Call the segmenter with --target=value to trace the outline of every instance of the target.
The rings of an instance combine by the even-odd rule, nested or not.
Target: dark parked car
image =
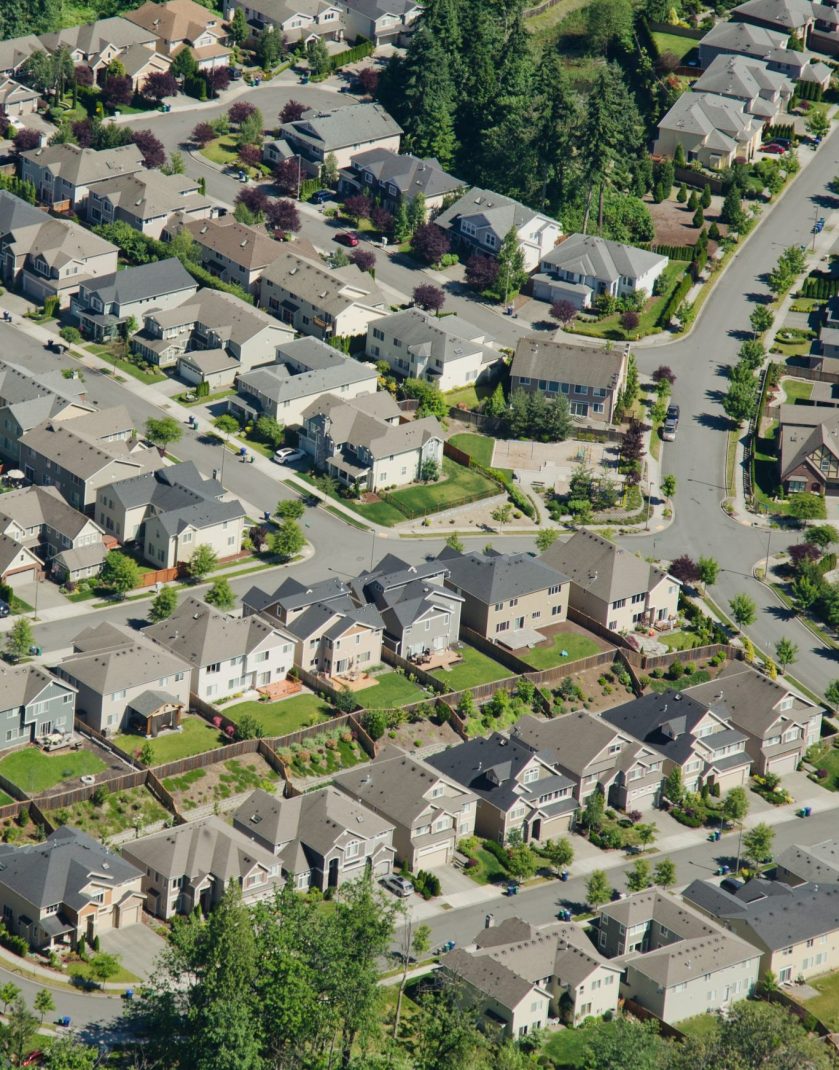
[[[350,247],[355,247],[359,245],[359,239],[356,233],[347,231],[349,232],[343,232],[338,235],[336,240]]]
[[[319,204],[323,204],[332,197],[332,191],[327,189],[322,189],[314,192],[310,199],[312,203]]]
[[[678,421],[680,416],[680,409],[678,404],[672,403],[667,407],[666,418],[671,419]]]
[[[720,884],[720,888],[732,894],[736,894],[739,889],[743,887],[744,882],[732,877],[726,877]]]
[[[678,404],[672,404],[668,407],[661,434],[662,439],[666,441],[674,441],[676,437],[680,412]]]
[[[0,618],[4,618],[8,616],[11,612],[9,604],[4,600],[0,599]]]

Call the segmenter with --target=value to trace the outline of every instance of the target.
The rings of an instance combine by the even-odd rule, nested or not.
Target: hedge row
[[[839,279],[821,276],[810,276],[804,280],[801,292],[802,297],[820,300],[824,300],[837,295],[839,292]]]
[[[664,244],[654,244],[650,246],[651,251],[674,260],[689,261],[693,260],[696,254],[696,245],[681,246]]]
[[[665,329],[690,290],[694,281],[690,273],[686,272],[676,288],[674,290],[669,299],[662,308],[657,321],[657,326]]]
[[[475,462],[474,458],[470,458],[470,466],[483,474],[501,486],[507,494],[515,508],[519,510],[531,519],[537,519],[537,514],[533,505],[524,493],[514,482],[510,473],[500,469],[487,467]]]
[[[708,260],[707,245],[700,246],[702,247],[697,247],[698,251],[689,269],[694,280],[698,280]]]
[[[818,83],[803,80],[799,80],[796,84],[795,89],[795,95],[800,99],[818,102],[823,100],[824,94],[822,86]]]
[[[310,76],[310,81],[317,82],[325,80],[335,70],[370,56],[374,50],[373,42],[366,40],[362,40],[347,51],[331,57],[329,70],[322,73]]]

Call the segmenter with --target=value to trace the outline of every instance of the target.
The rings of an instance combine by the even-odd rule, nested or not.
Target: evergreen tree
[[[563,202],[568,196],[568,178],[572,168],[572,155],[575,134],[579,121],[579,105],[557,49],[545,48],[535,76],[536,94],[535,112],[538,118],[535,133],[535,144],[538,161],[538,175],[541,180],[541,203],[553,205]]]
[[[417,31],[406,59],[401,122],[405,131],[405,140],[410,151],[421,157],[436,157],[443,167],[451,166],[456,146],[454,131],[455,93],[448,59],[444,48],[428,29],[421,25]]]

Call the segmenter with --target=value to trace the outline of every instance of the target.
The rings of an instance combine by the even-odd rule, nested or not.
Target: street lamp
[[[647,510],[645,530],[650,531],[650,518],[653,508],[653,492],[654,484],[652,480],[649,481],[648,500],[648,506]]]

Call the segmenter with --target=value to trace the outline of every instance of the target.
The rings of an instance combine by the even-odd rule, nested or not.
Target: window
[[[569,407],[571,415],[585,417],[588,415],[588,404],[583,402],[571,402]]]
[[[174,679],[175,682],[182,682],[185,677],[185,672],[179,672],[175,674]]]
[[[624,607],[626,603],[626,599],[624,598],[615,601],[612,605],[612,609],[619,609]]]
[[[523,783],[526,784],[531,783],[534,781],[538,780],[539,774],[538,768],[534,768],[525,771],[523,777]]]
[[[206,667],[206,671],[208,674],[217,673],[220,671],[220,663],[212,663]]]
[[[645,601],[646,595],[645,593],[640,593],[632,596],[631,603],[634,605]]]
[[[556,605],[552,607],[551,615],[554,616],[561,615],[563,611],[563,607],[560,605]]]
[[[351,840],[347,845],[345,849],[345,858],[349,859],[357,857],[360,852],[361,845],[359,840]]]
[[[116,701],[124,699],[126,696],[126,690],[122,689],[114,692],[111,696],[112,700]]]
[[[606,411],[603,403],[594,403],[592,406],[592,411],[598,414],[602,414]]]

